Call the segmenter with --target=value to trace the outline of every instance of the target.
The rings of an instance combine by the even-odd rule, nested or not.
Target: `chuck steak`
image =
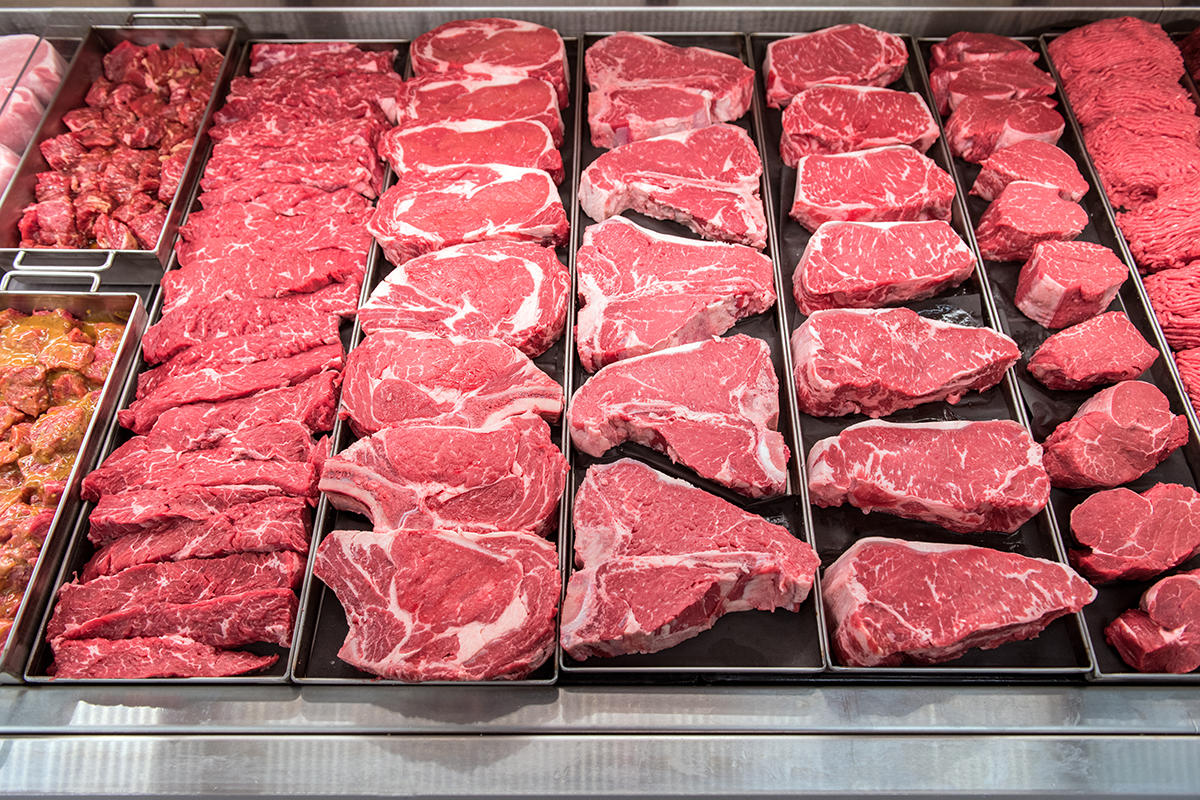
[[[502,165],[466,165],[401,175],[395,184],[384,193],[367,228],[381,245],[387,258],[397,265],[421,254],[456,244],[491,239],[508,239],[557,246],[565,244],[570,226],[556,186],[547,172]]]
[[[381,530],[373,531],[331,531],[318,548],[313,573],[333,589],[346,613],[350,629],[337,656],[352,666],[380,677],[406,681],[520,679],[539,667],[553,653],[556,615],[561,584],[554,545],[526,532],[471,533],[454,530]]]
[[[137,534],[152,534],[165,531],[177,525],[200,523],[229,513],[239,506],[256,503],[268,498],[277,498],[283,493],[275,487],[255,486],[190,487],[184,490],[139,489],[118,494],[105,495],[97,503],[89,517],[88,539],[99,546],[121,537]],[[219,526],[219,521],[214,523],[214,528]]]
[[[817,441],[808,455],[809,496],[818,506],[827,507],[850,503],[866,512],[879,511],[937,524],[955,532],[1014,531],[1039,512],[1049,500],[1050,482],[1042,463],[1042,449],[1019,422],[1004,420],[910,423],[895,423],[873,420],[849,426],[840,435]]]
[[[400,423],[413,421],[484,428],[523,413],[534,412],[551,421],[557,421],[563,407],[563,388],[535,366],[531,360],[514,347],[492,339],[477,339],[402,331],[382,331],[369,335],[349,355],[344,375],[342,405],[339,413],[360,437]]]
[[[1125,612],[1105,629],[1105,640],[1115,648],[1125,662],[1140,672],[1189,673],[1200,667],[1200,569],[1165,577],[1149,588],[1142,596],[1139,607]]]
[[[556,148],[563,144],[564,129],[555,88],[543,80],[512,75],[478,76],[457,72],[442,74],[426,74],[406,81],[395,108],[395,121],[402,127],[426,125],[454,120],[530,120],[542,123],[550,131]]]
[[[906,308],[889,309],[840,309],[816,311],[792,334],[791,341],[798,404],[802,412],[817,416],[838,416],[858,412],[876,418],[928,402],[943,401],[955,403],[970,390],[984,391],[997,384],[1021,353],[1013,339],[989,329],[950,324],[925,318]]]
[[[779,411],[779,385],[766,342],[742,334],[670,348],[606,366],[585,382],[572,398],[569,427],[574,446],[595,457],[627,440],[663,451],[701,476],[754,498],[783,493],[789,454],[782,435],[775,430]]]
[[[1059,425],[1044,443],[1045,466],[1054,486],[1064,488],[1110,488],[1135,480],[1154,468],[1188,440],[1188,424],[1185,416],[1172,414],[1167,397],[1151,383],[1130,380],[1122,382],[1101,391],[1080,406],[1073,417]]]
[[[800,312],[807,315],[824,308],[867,308],[893,305],[936,295],[963,282],[974,272],[976,264],[972,251],[944,220],[909,222],[828,222],[821,225],[809,240],[793,275],[793,293]]]
[[[446,336],[457,334],[472,339],[493,338],[515,347],[533,358],[547,350],[563,333],[571,282],[569,273],[552,250],[531,243],[487,240],[444,248],[410,260],[392,270],[374,290],[357,315],[363,330],[369,334],[386,330],[412,330]]]
[[[1182,563],[1200,552],[1200,494],[1191,488],[1176,484],[1158,483],[1140,495],[1126,488],[1117,488],[1092,494],[1071,512],[1071,531],[1081,548],[1070,551],[1072,563],[1092,581],[1101,583],[1117,580],[1146,580]]]
[[[724,123],[623,145],[599,157],[583,171],[579,189],[580,207],[597,222],[629,209],[652,217],[677,221],[706,238],[745,244],[760,249],[766,246],[767,228],[760,192],[762,161],[747,132],[738,127]]]
[[[590,467],[576,495],[573,519],[576,570],[571,574],[563,606],[560,642],[566,653],[575,659],[661,651],[708,630],[723,614],[748,610],[799,609],[811,588],[819,562],[812,548],[785,529],[692,486],[630,459]]]
[[[774,109],[788,104],[796,94],[816,84],[839,84],[887,86],[900,78],[907,62],[908,54],[903,38],[856,23],[839,25],[774,41],[769,44],[763,66],[765,78],[767,104]]]
[[[1000,60],[1020,61],[1033,64],[1039,56],[1028,45],[1009,37],[988,33],[962,32],[954,33],[942,42],[933,44],[931,50],[930,69],[932,70],[949,63],[967,63]]]
[[[590,372],[614,361],[720,335],[741,318],[767,311],[776,301],[771,259],[746,246],[720,243],[710,243],[652,232],[618,216],[586,228],[576,259],[578,292],[582,306],[578,312],[576,338],[581,364]]]
[[[108,639],[60,640],[50,643],[55,657],[50,671],[56,678],[85,680],[166,678],[179,677],[199,678],[235,676],[262,670],[278,662],[278,656],[273,654],[264,656],[242,651],[221,650],[183,636],[168,635],[127,639]]]
[[[1097,591],[1064,564],[971,545],[912,542],[871,536],[856,542],[824,572],[822,583],[824,602],[835,627],[833,645],[840,662],[851,667],[892,666],[905,663],[932,664],[956,659],[972,648],[993,649],[1007,642],[1037,637],[1054,619],[1078,611],[1094,599]]]
[[[1073,240],[1088,224],[1087,212],[1078,204],[1063,200],[1054,189],[1026,181],[1016,181],[1007,185],[981,217],[975,231],[980,254],[985,260],[1004,261],[1027,260],[1033,256],[1035,246],[1040,242]]]
[[[833,220],[856,221],[907,221],[939,219],[949,221],[955,190],[954,180],[929,158],[906,146],[888,146],[850,153],[805,156],[797,161],[795,195],[789,214],[809,230],[814,230],[822,223]]]
[[[1043,241],[1034,246],[1031,258],[1022,266],[1015,294],[1015,305],[1027,316],[1047,328],[1058,329],[1079,323],[1098,314],[1108,307],[1129,275],[1129,270],[1113,251],[1101,245],[1088,242]]]
[[[890,145],[909,145],[923,153],[936,141],[940,129],[918,93],[897,91],[886,88],[821,84],[804,90],[795,96],[782,115],[781,157],[787,166],[794,167],[803,155],[839,153]]]
[[[968,97],[979,97],[996,100],[1037,99],[1052,107],[1056,102],[1049,97],[1056,89],[1056,83],[1050,75],[1024,60],[988,60],[963,63],[946,64],[933,70],[929,77],[932,91],[939,113],[946,115]]]
[[[1065,121],[1059,113],[1038,100],[995,100],[979,97],[968,97],[962,101],[946,121],[945,134],[953,155],[973,163],[980,163],[996,152],[1024,140],[1033,139],[1052,144],[1057,143],[1065,128]]]
[[[982,161],[980,172],[969,192],[988,201],[995,200],[1005,186],[1014,181],[1027,181],[1055,188],[1064,200],[1079,202],[1090,188],[1071,157],[1055,145],[1036,139],[1026,139],[994,152]]]
[[[529,169],[539,169],[548,172],[556,183],[561,183],[565,174],[562,159],[546,126],[540,122],[529,120],[448,120],[412,127],[395,128],[381,137],[378,146],[380,155],[390,163],[397,174],[470,164],[500,164]]]
[[[1160,355],[1134,327],[1124,312],[1113,311],[1104,313],[1064,330],[1046,339],[1029,360],[1027,367],[1030,374],[1050,389],[1071,391],[1088,389],[1103,384],[1129,380],[1139,377]]]
[[[450,21],[422,34],[413,41],[409,53],[414,75],[463,72],[483,77],[510,76],[539,78],[554,87],[560,106],[565,108],[568,102],[569,72],[563,40],[555,30],[526,21],[492,17]]]
[[[554,517],[568,472],[565,458],[551,440],[548,425],[535,415],[510,418],[488,429],[410,423],[392,427],[358,441],[325,462],[319,486],[334,506],[367,516],[379,531],[433,528],[455,530],[544,532],[555,527]]]

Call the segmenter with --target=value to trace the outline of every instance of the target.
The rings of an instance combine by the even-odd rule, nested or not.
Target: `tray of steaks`
[[[112,284],[156,283],[161,277],[199,165],[202,137],[232,71],[236,31],[229,27],[134,27],[94,26],[79,47],[34,136],[13,177],[0,209],[0,268],[104,271]]]
[[[0,358],[4,375],[3,454],[0,464],[3,500],[0,504],[0,561],[4,566],[0,580],[0,682],[20,681],[43,609],[53,594],[55,577],[80,508],[80,483],[95,462],[111,426],[122,388],[136,359],[137,341],[145,325],[145,310],[138,295],[0,291]]]
[[[1079,610],[1094,598],[1094,589],[1068,565],[1053,518],[1046,508],[1052,486],[1009,369],[1021,356],[1019,344],[1001,330],[984,264],[980,262],[967,209],[918,59],[922,56],[913,40],[858,25],[842,25],[792,37],[756,35],[750,39],[765,82],[768,171],[777,205],[785,305],[814,538],[823,569],[820,582],[833,676],[861,679],[1044,679],[1086,675],[1093,665]]]

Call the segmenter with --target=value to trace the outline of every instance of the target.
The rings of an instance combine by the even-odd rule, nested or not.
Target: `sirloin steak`
[[[1101,384],[1129,380],[1139,377],[1158,358],[1159,352],[1147,342],[1132,324],[1124,312],[1112,311],[1097,316],[1059,332],[1045,340],[1028,362],[1027,369],[1033,377],[1050,389],[1074,391],[1088,389]]]
[[[555,545],[526,532],[471,533],[453,530],[347,531],[333,531],[319,544],[313,573],[333,590],[345,610],[350,629],[337,656],[356,668],[384,678],[406,681],[520,679],[540,666],[554,650],[555,621],[561,582]]]
[[[605,366],[579,388],[572,398],[569,424],[572,441],[582,451],[596,457],[627,440],[668,453],[672,460],[693,469],[698,475],[752,497],[772,496],[784,492],[789,453],[782,436],[776,429],[779,410],[779,385],[766,342],[743,334],[674,347]]]
[[[1115,648],[1125,662],[1140,672],[1189,673],[1200,667],[1200,569],[1166,577],[1149,588],[1142,597],[1138,608],[1126,611],[1105,629],[1105,640]]]
[[[583,171],[578,194],[581,208],[593,219],[600,222],[628,208],[651,217],[677,221],[706,238],[744,244],[760,249],[766,246],[767,226],[760,193],[762,160],[745,129],[724,123],[627,144],[601,155]]]
[[[905,663],[932,664],[956,659],[972,648],[991,649],[1012,641],[1035,638],[1056,618],[1078,611],[1094,599],[1097,591],[1064,564],[972,545],[913,542],[871,536],[856,542],[824,572],[822,581],[823,597],[836,629],[833,641],[839,660],[850,667],[893,666]]]
[[[886,86],[899,79],[907,62],[908,52],[903,39],[896,35],[876,30],[861,24],[843,24],[774,41],[769,44],[763,66],[768,106],[777,109],[788,104],[796,94],[816,84],[840,84]]]
[[[1023,426],[1013,421],[898,423],[873,420],[849,426],[840,435],[817,441],[808,455],[808,478],[811,501],[824,508],[849,503],[866,512],[879,511],[937,524],[957,533],[988,531],[1013,532],[1040,511],[1049,499],[1050,481],[1042,464],[1042,450]]]
[[[816,311],[792,334],[791,341],[798,404],[802,412],[818,416],[838,416],[858,412],[876,418],[928,402],[941,401],[956,403],[968,390],[984,391],[997,384],[1021,353],[1013,339],[986,328],[963,326],[927,319],[906,308],[889,309],[841,309]]]
[[[1140,495],[1124,487],[1093,493],[1071,511],[1071,530],[1081,549],[1071,549],[1071,562],[1092,581],[1100,583],[1116,580],[1146,580],[1181,564],[1200,552],[1200,494],[1191,488],[1176,484],[1158,483]]]
[[[557,184],[565,178],[561,155],[555,146],[549,130],[540,122],[529,120],[446,120],[425,125],[395,128],[383,135],[378,144],[379,154],[389,162],[397,174],[470,164],[497,164],[547,171]]]
[[[740,245],[704,242],[652,232],[622,217],[614,217],[585,229],[576,260],[578,294],[582,304],[577,317],[576,338],[580,361],[589,372],[619,360],[722,334],[742,318],[767,311],[776,302],[771,259],[751,248]]]
[[[572,659],[663,651],[710,628],[723,614],[748,610],[798,609],[810,591],[819,562],[812,548],[789,531],[677,479],[670,478],[637,461],[626,459],[590,467],[577,493],[574,512],[576,570],[571,574],[563,606],[560,642]]]

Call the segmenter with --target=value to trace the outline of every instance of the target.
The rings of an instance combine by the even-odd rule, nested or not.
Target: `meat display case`
[[[1200,686],[1183,684],[1086,683],[1075,676],[1016,682],[990,677],[944,683],[858,676],[841,682],[710,682],[661,676],[649,681],[602,685],[576,680],[552,686],[190,685],[33,685],[0,687],[0,784],[12,796],[391,796],[683,795],[944,796],[972,793],[992,796],[1193,797],[1200,793]],[[1185,31],[1200,23],[1200,8],[1167,7],[1159,3],[1084,7],[996,6],[794,8],[714,5],[559,8],[549,5],[459,7],[431,2],[403,9],[290,6],[157,10],[161,24],[193,24],[204,15],[208,24],[238,26],[242,38],[410,38],[444,21],[471,16],[512,16],[546,24],[573,38],[604,31],[794,33],[851,21],[924,39],[966,30],[1035,35],[1127,13]],[[0,9],[0,32],[82,37],[90,25],[125,25],[131,8]]]

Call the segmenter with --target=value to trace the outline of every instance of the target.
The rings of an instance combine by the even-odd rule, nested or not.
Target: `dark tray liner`
[[[296,642],[292,678],[300,683],[410,685],[401,681],[381,679],[351,666],[336,656],[349,630],[345,612],[333,591],[312,575],[310,569],[301,602],[305,623]],[[561,149],[566,177],[559,186],[560,197],[573,222],[574,185],[577,175],[571,169],[577,158],[578,127],[571,124],[576,108],[578,81],[572,79],[568,106],[563,110],[565,135]],[[574,316],[571,308],[565,328],[567,333],[543,354],[533,359],[535,365],[562,385],[568,377],[566,368]],[[328,532],[335,530],[371,530],[369,522],[362,516],[333,508],[323,497],[314,542],[319,543]],[[524,679],[516,681],[431,681],[422,685],[484,685],[489,686],[546,685],[557,681],[557,659],[553,657]],[[379,267],[366,285],[364,299],[392,270],[377,244],[373,244]],[[572,74],[579,73],[580,61],[576,38],[564,37],[567,50],[568,66]],[[339,422],[338,437],[334,441],[334,452],[340,452],[358,439],[348,427]],[[550,425],[552,440],[565,447],[565,429],[561,423]],[[563,266],[572,267],[570,247],[559,247],[556,252]],[[560,571],[564,556],[557,530],[547,537],[559,550]],[[362,342],[361,328],[355,324],[352,346]],[[563,510],[560,506],[558,527],[562,528]],[[400,56],[407,61],[405,52]]]
[[[992,677],[1039,680],[1084,673],[1091,667],[1078,617],[1070,615],[1054,622],[1036,639],[1009,643],[992,650],[974,650],[946,664],[859,668],[834,664],[831,672],[845,676],[891,677],[912,680],[964,680]],[[881,513],[866,514],[847,504],[836,508],[812,508],[814,532],[823,569],[831,565],[852,543],[869,536],[978,545],[1039,558],[1062,561],[1048,514],[1043,511],[1014,533],[954,534],[938,526]],[[784,166],[777,150],[782,131],[782,110],[767,109],[765,133],[769,144],[768,165],[775,191],[782,246],[786,306],[792,331],[804,320],[792,297],[792,274],[812,234],[787,215],[794,195],[795,170]],[[1024,422],[1007,379],[985,393],[971,392],[956,404],[936,402],[893,413],[884,419],[895,422],[1008,419]],[[979,269],[966,282],[935,297],[903,304],[908,308],[945,321],[993,327],[985,275]],[[805,454],[819,439],[840,434],[846,428],[869,418],[860,414],[826,418],[799,414]],[[911,55],[903,77],[889,88],[920,93],[929,104],[919,68],[914,61],[914,42],[906,37]],[[952,226],[974,251],[974,241],[960,203],[954,204]],[[944,169],[948,167],[949,155],[941,139],[926,153]],[[752,36],[757,63],[761,63],[769,43],[783,36]],[[833,627],[830,619],[826,634],[832,639]]]
[[[564,680],[613,681],[755,680],[816,674],[826,667],[819,632],[816,588],[797,613],[754,611],[729,614],[719,619],[712,629],[662,652],[577,660],[561,653]],[[789,529],[792,534],[812,544],[804,520],[803,507],[794,496],[802,482],[792,426],[792,400],[786,366],[791,362],[785,351],[784,318],[778,306],[765,313],[741,320],[726,335],[743,334],[767,341],[780,385],[779,428],[790,450],[787,493],[779,498],[755,501],[696,474],[681,464],[673,464],[666,455],[637,444],[624,443],[597,459],[571,447],[572,484],[569,501],[591,465],[629,457],[646,463],[663,473],[681,479]],[[660,38],[676,46],[700,46],[741,58],[752,69],[746,37],[741,34],[655,34]],[[698,236],[680,224],[626,211],[621,215],[652,231],[699,240]],[[584,168],[607,150],[591,145],[585,98],[579,135]],[[734,124],[746,130],[756,142],[761,142],[755,122],[761,102],[761,87],[755,87],[754,107]],[[582,366],[573,343],[571,350],[573,387],[578,388],[591,375]],[[573,235],[575,249],[581,244],[584,227],[597,223],[581,212]],[[573,571],[573,535],[570,536],[565,582]],[[777,240],[772,224],[767,255],[774,256]],[[589,47],[606,34],[587,34],[585,41]],[[768,203],[768,193],[763,191],[763,202]],[[776,262],[776,287],[780,284]]]
[[[32,682],[83,683],[283,683],[289,680],[290,653],[299,642],[304,621],[304,587],[298,590],[300,601],[294,627],[293,649],[266,643],[254,643],[236,648],[260,655],[278,654],[279,660],[268,669],[248,675],[211,678],[98,679],[88,680],[51,678],[47,671],[54,656],[44,637],[45,627],[53,613],[53,603],[46,609],[26,671],[26,679]],[[96,551],[86,537],[88,530],[87,518],[96,505],[89,502],[84,506],[73,533],[68,552],[55,584],[55,590],[74,578]],[[203,209],[199,202],[200,180],[212,151],[211,142],[200,150],[201,160],[197,179],[191,185],[182,225],[188,214]],[[155,365],[148,364],[139,356],[123,390],[118,408],[127,408],[136,396],[136,376]],[[118,447],[134,437],[132,432],[117,425],[114,420],[112,431],[96,463],[100,464]],[[306,577],[311,571],[312,559],[317,540],[316,533],[323,508],[319,503],[312,512],[311,541],[306,567]],[[365,42],[353,40],[367,49],[399,48],[399,59],[405,58],[407,43],[396,41]],[[373,244],[366,266],[363,295],[377,270],[378,249]],[[241,49],[234,75],[248,75],[250,47],[254,42],[249,42]],[[343,321],[340,330],[343,348],[350,349],[357,326],[349,321]],[[162,294],[159,285],[152,288],[154,301],[151,322],[157,322],[162,316]],[[332,447],[340,435],[341,423],[337,422],[328,434]],[[180,268],[173,252],[166,271]]]

